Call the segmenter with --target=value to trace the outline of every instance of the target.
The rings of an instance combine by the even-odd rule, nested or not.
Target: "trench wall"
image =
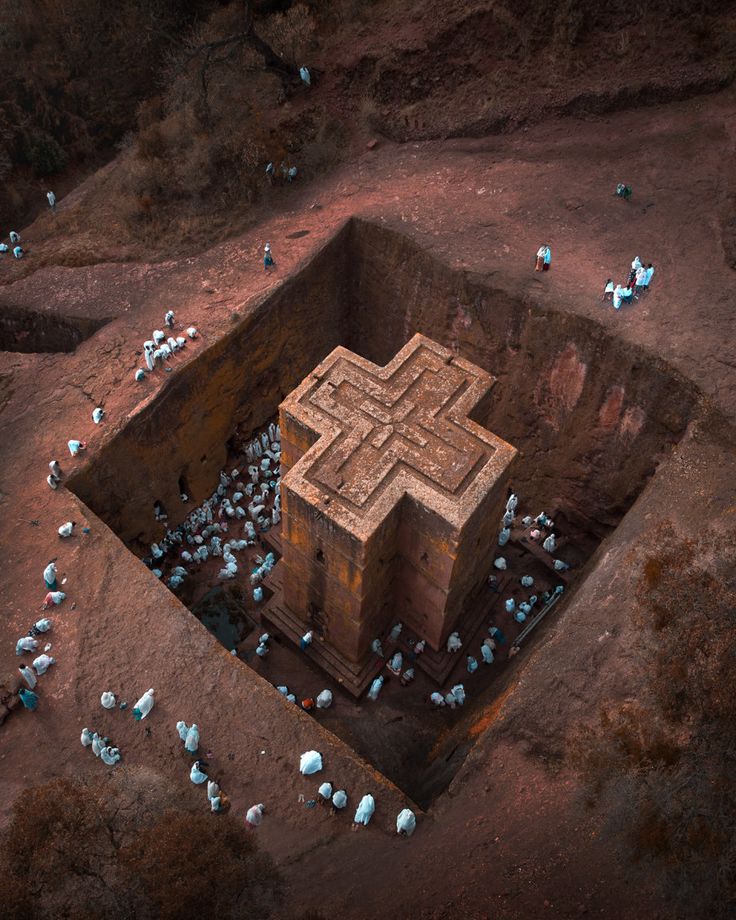
[[[475,420],[520,450],[512,477],[514,487],[549,512],[562,510],[569,520],[600,538],[617,524],[671,445],[678,440],[696,409],[698,394],[693,385],[667,365],[618,340],[594,322],[568,312],[545,310],[490,287],[480,279],[446,267],[401,234],[354,219],[298,273],[192,362],[173,375],[154,402],[144,409],[69,483],[72,489],[133,548],[141,552],[161,534],[152,514],[153,500],[163,500],[174,525],[183,514],[177,480],[183,476],[196,503],[210,494],[225,463],[228,440],[239,425],[255,430],[274,416],[282,399],[339,343],[383,365],[418,331],[461,353],[497,378],[486,417]]]
[[[544,501],[546,510],[562,509],[568,517],[600,538],[616,525],[652,473],[665,451],[679,440],[695,411],[699,393],[693,384],[669,366],[636,347],[616,339],[597,323],[570,312],[545,310],[493,288],[468,273],[452,270],[426,253],[406,236],[364,221],[351,222],[348,243],[356,270],[352,279],[348,347],[383,365],[417,331],[455,350],[496,377],[489,410],[478,422],[520,450],[512,481],[528,497]]]
[[[28,310],[0,303],[0,351],[6,351],[26,353],[71,352],[83,341],[88,338],[110,320],[79,317],[66,317],[62,315]]]
[[[153,501],[163,501],[172,525],[185,516],[188,506],[181,506],[178,478],[183,477],[196,504],[212,493],[220,470],[225,468],[228,441],[237,427],[259,428],[273,417],[281,400],[335,347],[345,340],[344,318],[345,250],[344,229],[299,273],[261,303],[226,334],[167,380],[159,396],[132,419],[127,426],[96,455],[95,460],[69,481],[70,488],[130,546],[143,552],[162,533],[153,516]]]

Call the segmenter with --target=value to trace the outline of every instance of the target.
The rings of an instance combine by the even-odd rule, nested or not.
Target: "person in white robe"
[[[354,820],[354,824],[366,826],[368,825],[375,811],[375,802],[373,796],[366,794],[361,800],[355,813]]]
[[[198,786],[207,781],[208,778],[206,774],[200,770],[200,761],[195,761],[192,766],[190,772],[190,781]]]
[[[137,702],[133,709],[133,714],[136,721],[139,721],[146,717],[150,712],[154,705],[154,689],[150,688]]]
[[[413,833],[416,827],[416,817],[412,810],[405,808],[398,815],[396,821],[397,834],[406,837],[410,837]]]

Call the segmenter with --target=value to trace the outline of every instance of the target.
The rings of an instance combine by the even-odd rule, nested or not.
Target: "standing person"
[[[37,678],[33,670],[26,665],[21,665],[19,669],[21,675],[25,681],[29,689],[32,690],[35,688],[37,682]]]
[[[612,301],[615,287],[612,279],[608,278],[606,283],[602,299],[604,301]]]
[[[166,326],[173,329],[175,321],[175,316],[174,311],[170,310],[166,312],[164,319]]]
[[[53,191],[48,191],[46,194],[47,199],[52,212],[55,212],[56,208],[56,197]]]
[[[639,256],[637,255],[632,262],[630,271],[628,279],[628,287],[632,287],[631,286],[635,280],[637,272],[642,266]]]
[[[535,271],[548,271],[551,264],[551,250],[549,244],[543,244],[539,249],[536,256],[536,260]]]
[[[155,349],[155,342],[152,340],[148,340],[144,342],[144,358],[149,372],[153,371],[155,366],[153,357]]]
[[[648,289],[649,285],[650,284],[655,270],[652,264],[653,263],[649,263],[646,268],[646,276],[644,282],[644,288]]]
[[[378,696],[384,683],[384,680],[383,676],[379,676],[373,680],[367,694],[367,698],[371,699],[373,702],[377,701]]]
[[[154,703],[154,689],[150,688],[137,702],[132,710],[135,720],[139,721],[147,716],[153,707]]]
[[[311,76],[309,71],[306,66],[302,66],[299,71],[301,80],[305,85],[310,86],[311,84]]]
[[[185,748],[190,754],[195,755],[199,749],[200,737],[198,727],[195,722],[188,730],[184,740],[184,744]]]
[[[274,267],[275,267],[275,263],[272,256],[270,243],[266,243],[264,249],[264,270],[267,272]]]
[[[57,591],[57,569],[55,564],[55,560],[51,560],[44,570],[43,575],[45,584],[47,591]]]
[[[300,638],[300,648],[302,651],[306,650],[307,646],[310,645],[313,639],[313,633],[310,629]]]

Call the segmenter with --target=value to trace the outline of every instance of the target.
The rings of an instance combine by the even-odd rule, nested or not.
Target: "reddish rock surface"
[[[596,717],[603,702],[637,696],[650,653],[633,618],[632,583],[659,523],[668,518],[683,535],[697,531],[705,514],[717,530],[730,528],[736,496],[732,423],[736,414],[736,347],[730,334],[734,277],[721,244],[721,215],[734,147],[734,96],[725,93],[659,108],[544,124],[509,137],[381,146],[323,182],[295,190],[287,212],[264,216],[251,233],[187,258],[154,264],[113,264],[32,271],[34,227],[26,229],[30,253],[23,268],[5,260],[0,304],[69,316],[115,318],[68,354],[3,353],[0,359],[0,532],[5,555],[1,657],[3,673],[15,673],[14,642],[38,616],[44,564],[54,555],[68,579],[50,638],[58,664],[43,678],[38,713],[12,712],[2,726],[0,761],[4,819],[18,791],[54,776],[106,769],[78,744],[82,726],[105,731],[121,748],[125,765],[154,768],[195,802],[174,724],[196,721],[237,814],[258,800],[269,806],[258,839],[279,861],[288,887],[285,916],[313,907],[340,917],[646,917],[667,916],[656,874],[632,868],[600,809],[584,810],[577,780],[562,756],[573,726]],[[126,548],[98,514],[112,520],[125,539],[150,540],[150,502],[177,488],[171,458],[195,453],[190,426],[201,425],[206,444],[216,444],[242,410],[258,425],[274,395],[343,339],[382,363],[416,330],[427,333],[500,377],[491,430],[522,448],[518,488],[536,496],[557,494],[599,526],[604,541],[572,598],[515,663],[502,695],[468,715],[465,733],[477,741],[465,764],[407,841],[392,836],[403,795],[334,736],[289,704],[254,672],[232,658]],[[302,807],[298,794],[312,795],[317,784],[298,775],[299,753],[321,749],[328,777],[349,789],[352,804],[368,790],[377,798],[376,817],[366,830],[350,834],[349,819]],[[203,334],[164,372],[134,383],[143,343],[172,306],[182,327],[194,322]],[[657,266],[649,296],[617,313],[600,301],[606,277],[623,278],[635,253]],[[110,688],[132,702],[150,686],[156,689],[157,705],[145,723],[99,706],[100,693]],[[44,479],[54,456],[96,514],[67,488],[51,493]],[[553,246],[553,270],[541,278],[533,272],[533,255],[543,239]],[[61,544],[55,529],[70,518],[92,530]],[[264,239],[272,241],[278,273],[264,276],[259,256]],[[87,454],[70,460],[64,445],[71,436],[89,441]],[[611,191],[622,178],[635,185],[632,202],[617,201]],[[532,394],[546,392],[560,395],[541,413]],[[334,292],[356,299],[349,316],[337,308]],[[90,411],[104,403],[107,421],[94,427]],[[221,457],[208,455],[202,482],[218,468]],[[620,411],[611,410],[611,387],[623,389]],[[355,269],[355,286],[341,288],[343,273]],[[36,247],[52,259],[55,240]]]

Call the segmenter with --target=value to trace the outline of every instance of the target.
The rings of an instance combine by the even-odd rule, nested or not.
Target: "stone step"
[[[316,636],[314,640],[302,653],[332,677],[345,689],[357,698],[364,693],[384,666],[383,660],[371,654],[363,663],[357,665],[348,661],[325,641]],[[261,620],[298,647],[306,626],[284,605],[282,592],[279,588],[261,612]]]
[[[502,603],[502,595],[511,580],[511,575],[499,573],[498,593],[492,593],[487,590],[481,590],[464,614],[460,617],[453,630],[458,632],[465,646],[476,633],[484,620],[491,615],[496,607]],[[465,653],[463,649],[456,653],[448,653],[445,647],[437,651],[428,648],[412,662],[439,685],[444,685],[458,661]],[[405,666],[408,667],[406,655],[412,650],[407,642],[400,639],[398,645],[405,657]]]
[[[565,584],[569,584],[570,570],[559,572],[554,569],[554,559],[564,547],[568,541],[564,536],[557,539],[555,553],[551,554],[544,550],[540,541],[531,540],[530,533],[537,525],[526,528],[512,528],[510,541],[522,550],[531,554],[555,574],[553,575]],[[499,554],[503,553],[503,549],[499,547]]]
[[[271,528],[261,536],[262,538],[280,558],[282,555],[281,524]]]

